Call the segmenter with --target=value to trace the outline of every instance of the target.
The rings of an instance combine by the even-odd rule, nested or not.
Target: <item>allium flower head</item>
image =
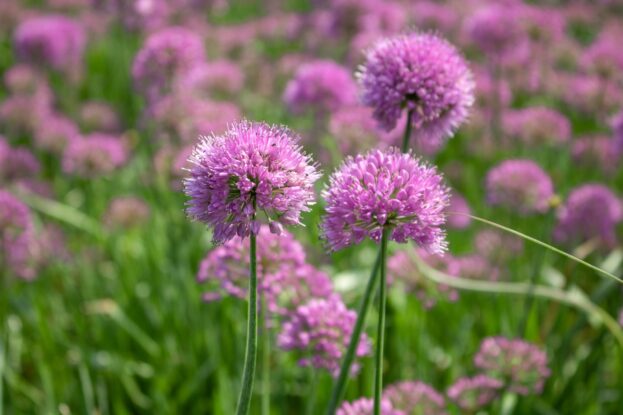
[[[470,213],[471,215],[471,210],[465,198],[461,195],[456,192],[452,192],[448,208],[448,226],[452,228],[459,229],[463,229],[469,226],[471,222]]]
[[[373,415],[374,401],[368,398],[361,398],[352,402],[344,402],[337,411],[335,415]],[[393,408],[391,404],[388,400],[384,399],[381,402],[381,415],[406,415],[401,411]]]
[[[432,253],[441,253],[446,249],[445,232],[441,227],[445,222],[445,210],[449,202],[449,192],[443,181],[442,177],[435,168],[427,165],[410,154],[403,154],[393,147],[385,151],[376,149],[366,154],[347,158],[338,170],[331,175],[328,187],[322,192],[327,204],[325,217],[321,226],[323,236],[331,250],[337,250],[352,244],[358,244],[367,237],[379,242],[384,228],[389,228],[389,239],[402,243],[410,239]]]
[[[30,65],[26,64],[16,64],[6,71],[4,77],[4,81],[7,88],[12,94],[30,96],[41,95],[45,96],[48,101],[51,101],[51,97],[52,93],[45,78]]]
[[[150,210],[146,202],[140,198],[129,196],[115,198],[115,199],[111,202],[105,215],[104,221],[107,225],[124,229],[127,229],[142,224],[149,218]]]
[[[487,174],[486,180],[487,200],[492,205],[505,207],[523,214],[544,213],[549,207],[550,200],[553,195],[553,185],[551,179],[547,173],[533,161],[517,159],[519,160],[507,160],[492,168]]]
[[[390,131],[395,127],[405,108],[413,111],[412,122],[418,139],[435,142],[442,142],[451,136],[457,128],[467,117],[469,108],[474,100],[474,84],[471,73],[464,59],[454,46],[440,37],[430,34],[414,34],[395,37],[379,41],[367,52],[366,61],[359,70],[358,79],[362,89],[361,99],[364,105],[374,108],[374,116],[383,130]]]
[[[500,391],[504,385],[502,381],[485,375],[478,375],[472,378],[466,377],[460,378],[448,389],[447,393],[448,397],[458,405],[461,409],[470,413],[475,413],[489,404],[499,396]]]
[[[324,298],[331,294],[333,290],[329,277],[324,273],[307,264],[303,246],[288,232],[284,230],[279,235],[271,233],[265,225],[260,231],[261,242],[257,247],[257,269],[259,289],[266,299],[269,311],[284,314],[313,298]],[[204,300],[213,301],[229,295],[240,298],[246,298],[249,274],[249,239],[236,237],[209,252],[201,264],[196,280],[209,286],[204,296]]]
[[[455,257],[449,267],[448,273],[463,278],[478,280],[493,281],[497,281],[499,278],[499,270],[495,267],[483,256],[476,254]]]
[[[75,174],[84,177],[91,177],[109,173],[122,166],[128,160],[128,154],[123,142],[117,137],[99,133],[94,133],[83,137],[85,138],[71,141],[65,149],[62,162],[63,169],[66,173]]]
[[[333,61],[327,60],[321,60],[303,64],[296,72],[293,79],[289,81],[283,95],[283,100],[290,109],[295,112],[300,112],[310,109],[323,113],[328,113],[336,110],[344,106],[352,105],[356,102],[357,88],[349,70]]]
[[[615,150],[618,155],[623,155],[623,111],[621,111],[612,118],[611,122],[611,126],[613,131],[614,147]]]
[[[79,121],[82,127],[88,132],[95,131],[110,133],[118,132],[121,123],[117,114],[111,106],[105,103],[96,101],[90,101],[83,104],[80,110]]]
[[[616,243],[616,225],[623,220],[623,208],[622,203],[608,187],[600,184],[587,184],[574,189],[569,195],[567,200],[558,213],[558,222],[554,235],[557,240],[568,243],[579,242],[594,238],[606,246],[610,246]]]
[[[55,114],[51,114],[44,119],[42,123],[37,126],[34,137],[36,145],[41,149],[49,151],[56,154],[61,154],[64,148],[71,142],[80,138],[79,130],[76,124],[70,119],[60,115]]]
[[[283,324],[278,340],[279,347],[288,350],[299,350],[304,356],[298,361],[301,366],[309,366],[328,370],[334,377],[339,374],[341,360],[348,346],[356,318],[356,312],[348,310],[337,293],[325,298],[310,299],[306,304],[297,307]],[[361,358],[371,353],[371,345],[365,333],[361,338],[356,350],[356,356]],[[355,364],[350,368],[354,374],[358,371],[359,365]]]
[[[67,17],[60,15],[46,15],[38,17],[33,17],[22,22],[15,32],[14,43],[17,54],[22,61],[38,66],[46,66],[56,70],[71,71],[80,66],[86,42],[86,34],[81,24]]]
[[[537,394],[541,392],[545,381],[550,375],[547,354],[535,345],[519,339],[510,339],[502,337],[489,337],[482,342],[479,350],[474,359],[475,366],[484,371],[490,376],[503,382],[511,391],[522,395]]]
[[[443,396],[432,387],[420,381],[404,381],[388,386],[383,393],[383,397],[388,400],[395,409],[399,410],[408,415],[446,415],[446,405]]]
[[[195,149],[190,159],[192,165],[189,178],[185,180],[185,192],[190,198],[188,205],[188,215],[214,228],[213,239],[215,243],[222,243],[237,235],[243,237],[259,232],[261,215],[265,217],[277,234],[281,225],[300,224],[300,213],[308,210],[314,199],[313,183],[320,177],[310,157],[303,153],[293,133],[284,127],[243,121],[231,126],[229,130],[220,136],[205,137]]]
[[[151,34],[147,39],[135,58],[132,69],[132,76],[137,87],[151,104],[172,90],[176,79],[189,71],[196,65],[205,60],[205,54],[203,42],[200,36],[186,28],[180,27],[170,27]]]
[[[366,107],[357,106],[351,107],[344,107],[332,113],[329,122],[329,131],[337,143],[343,155],[353,155],[363,151],[367,151],[375,146],[379,141],[380,135],[370,109]]]
[[[10,193],[0,189],[0,265],[4,270],[5,267],[17,276],[24,278],[28,278],[32,277],[28,264],[30,254],[30,250],[33,240],[33,225],[30,210],[26,205]]]
[[[490,261],[494,263],[502,263],[515,256],[519,256],[523,251],[523,240],[518,237],[497,230],[487,229],[482,231],[481,231],[476,235],[474,243],[477,252],[482,255]]]
[[[527,44],[527,38],[521,26],[521,23],[516,14],[510,11],[516,6],[508,5],[491,4],[478,10],[465,21],[465,28],[467,35],[471,41],[479,47],[481,51],[487,55],[497,59],[504,58],[508,58],[525,48]]]
[[[568,119],[562,114],[555,110],[545,107],[536,106],[507,112],[504,116],[503,120],[504,128],[508,134],[519,139],[527,144],[536,145],[550,144],[551,145],[561,144],[569,141],[571,136],[571,125]]]
[[[175,88],[182,93],[189,93],[202,98],[213,98],[220,95],[229,95],[237,93],[241,90],[244,82],[244,74],[239,65],[232,61],[226,60],[219,60],[200,64],[196,66],[186,74],[180,78]]]
[[[0,183],[9,183],[21,179],[29,179],[36,175],[40,170],[40,164],[36,157],[26,148],[22,147],[13,148],[7,144],[3,137],[0,135]]]

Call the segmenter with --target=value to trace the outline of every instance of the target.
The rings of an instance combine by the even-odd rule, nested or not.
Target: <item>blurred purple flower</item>
[[[72,141],[80,139],[80,134],[77,125],[70,119],[58,114],[49,114],[37,127],[34,137],[36,146],[41,149],[57,154],[61,154],[66,146]]]
[[[463,229],[469,226],[472,220],[469,216],[472,212],[465,198],[461,195],[452,190],[449,203],[447,210],[447,223],[448,227],[456,229]]]
[[[29,263],[31,254],[31,248],[34,236],[34,230],[30,210],[24,203],[7,191],[0,189],[0,264],[3,270],[6,268],[11,273],[21,278],[28,279],[34,278],[33,271]]]
[[[619,156],[623,155],[623,111],[619,111],[611,120],[611,127],[613,131],[614,149]]]
[[[446,405],[443,396],[432,387],[420,381],[403,381],[388,386],[383,393],[383,397],[388,400],[395,409],[403,412],[408,415],[414,414],[421,415],[446,415]]]
[[[478,233],[475,238],[474,244],[478,253],[482,255],[490,261],[497,264],[502,263],[515,256],[519,256],[523,251],[523,240],[518,237],[496,230],[486,229]]]
[[[495,267],[483,256],[476,254],[466,255],[453,258],[448,267],[448,274],[456,276],[469,279],[488,281],[497,281],[499,278],[499,270]]]
[[[544,213],[549,209],[551,197],[553,196],[553,184],[548,174],[534,162],[529,160],[515,159],[517,160],[507,160],[492,168],[487,174],[486,180],[487,202],[494,206],[502,206],[522,214]]]
[[[109,105],[103,102],[95,101],[90,101],[82,104],[80,109],[79,120],[81,126],[88,132],[98,131],[108,133],[115,133],[120,130],[121,124],[118,116],[114,109]]]
[[[340,150],[343,155],[352,155],[369,150],[378,144],[381,133],[377,129],[376,123],[373,118],[371,109],[366,107],[358,106],[344,107],[333,112],[329,121],[329,132],[337,143]]]
[[[606,246],[613,246],[616,242],[616,225],[623,220],[623,208],[622,203],[612,191],[604,185],[591,183],[580,186],[572,190],[564,204],[558,212],[558,223],[554,232],[554,237],[559,241],[567,243],[583,242],[589,239],[595,239]]]
[[[223,243],[237,235],[243,237],[259,231],[260,217],[263,213],[268,222],[276,222],[274,229],[282,225],[300,224],[300,213],[308,211],[315,198],[313,184],[320,176],[310,157],[302,152],[296,135],[284,127],[243,121],[231,126],[227,132],[220,136],[204,137],[196,147],[190,159],[193,165],[190,170],[190,177],[185,180],[185,192],[190,198],[187,211],[189,216],[214,228],[213,239],[215,243]]]
[[[220,96],[229,96],[238,93],[242,89],[244,81],[244,73],[237,63],[232,61],[224,60],[213,61],[200,64],[179,78],[176,88],[178,92],[186,95],[190,94],[202,98],[208,98],[213,99]]]
[[[545,381],[551,374],[548,364],[547,354],[535,345],[519,339],[510,339],[503,337],[488,337],[482,342],[479,350],[474,359],[475,366],[484,371],[490,376],[503,382],[505,386],[511,391],[521,395],[537,394],[541,393]]]
[[[149,217],[150,213],[150,209],[147,203],[141,198],[130,196],[126,196],[122,197],[118,197],[112,200],[104,216],[104,223],[111,227],[115,227],[123,229],[128,229],[143,224]]]
[[[128,152],[120,138],[106,134],[100,133],[93,133],[81,139],[70,141],[64,151],[62,163],[63,169],[66,173],[73,174],[86,178],[98,176],[111,173],[123,165],[128,160]]]
[[[10,183],[22,179],[29,179],[38,174],[41,168],[38,160],[26,147],[19,147],[13,148],[7,143],[3,136],[0,136],[0,183]]]
[[[590,168],[600,170],[607,174],[611,174],[617,171],[619,167],[620,154],[616,148],[617,142],[612,137],[597,135],[599,136],[585,136],[577,138],[573,143],[571,151],[573,159],[581,166]]]
[[[357,88],[349,70],[333,61],[327,60],[318,60],[301,65],[296,72],[293,79],[289,80],[283,95],[283,100],[290,110],[297,113],[307,110],[313,110],[323,114],[329,113],[342,107],[352,105],[356,102]]]
[[[375,118],[383,130],[390,131],[394,129],[405,108],[413,112],[412,122],[417,140],[429,141],[440,146],[466,119],[468,111],[474,100],[473,92],[474,84],[471,73],[464,59],[454,46],[445,40],[434,35],[413,33],[379,41],[367,52],[366,61],[357,75],[362,89],[361,98],[363,104],[373,108]]]
[[[368,398],[360,398],[352,402],[345,402],[337,409],[336,415],[373,415],[374,401]],[[388,400],[381,400],[381,415],[405,415],[405,413],[399,410],[394,409]]]
[[[571,125],[568,119],[561,113],[553,109],[539,106],[507,111],[504,115],[503,121],[505,132],[515,138],[519,139],[524,143],[530,145],[558,145],[563,144],[569,141],[571,137]]]
[[[500,380],[483,375],[478,375],[473,377],[464,377],[459,379],[451,385],[447,392],[448,397],[453,401],[464,411],[468,413],[475,413],[488,405],[495,399],[499,397],[500,392],[504,385]]]
[[[352,244],[357,244],[369,237],[379,243],[384,226],[390,230],[389,239],[405,244],[409,238],[432,253],[443,253],[446,249],[445,233],[441,226],[445,224],[445,213],[449,200],[449,192],[436,168],[429,166],[410,154],[402,154],[395,147],[384,151],[376,149],[366,154],[347,158],[335,173],[331,175],[329,184],[322,194],[326,201],[326,214],[321,225],[322,235],[331,250],[337,250]]]
[[[347,309],[341,299],[336,293],[325,298],[315,298],[302,305],[298,306],[286,319],[278,336],[278,346],[285,350],[297,350],[305,356],[299,360],[299,364],[305,367],[309,366],[328,370],[336,378],[339,372],[341,360],[348,346],[357,315],[354,311]],[[356,350],[356,357],[360,358],[371,354],[372,348],[367,336],[363,333]],[[351,368],[351,374],[357,373],[359,366],[355,363]]]

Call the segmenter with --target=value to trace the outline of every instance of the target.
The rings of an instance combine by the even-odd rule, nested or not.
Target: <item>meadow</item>
[[[315,164],[319,177],[312,185],[314,204],[302,212],[300,226],[286,223],[279,236],[263,224],[257,239],[260,289],[259,347],[250,414],[325,414],[379,248],[378,233],[336,247],[327,231],[329,177],[355,156],[400,146],[408,121],[415,120],[407,137],[412,153],[442,176],[444,222],[438,225],[448,252],[428,252],[426,238],[387,242],[387,297],[382,377],[387,407],[381,413],[393,415],[492,414],[623,415],[623,49],[623,5],[620,1],[370,0],[1,0],[0,13],[0,414],[234,414],[241,385],[247,335],[248,238],[213,241],[219,234],[187,210],[193,196],[188,180],[199,164],[187,161],[203,136],[222,136],[242,119],[286,126]],[[432,42],[412,55],[397,48],[390,56],[425,62],[466,82],[449,105],[430,117],[423,89],[435,88],[436,72],[408,92],[393,126],[384,129],[367,90],[373,52],[387,39]],[[347,381],[340,415],[368,415],[374,388],[379,310],[375,286],[363,327],[365,344]],[[461,108],[451,127],[425,128]],[[401,76],[417,71],[405,64],[390,86],[402,89]],[[308,285],[291,286],[294,274]],[[279,214],[270,226],[281,229]],[[324,310],[314,316],[309,304]]]

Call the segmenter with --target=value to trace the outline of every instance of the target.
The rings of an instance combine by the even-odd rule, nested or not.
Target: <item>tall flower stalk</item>
[[[320,177],[310,157],[303,153],[297,143],[298,139],[287,128],[243,121],[233,125],[221,136],[204,137],[194,150],[190,158],[191,165],[190,177],[185,180],[185,192],[190,198],[187,209],[189,216],[213,227],[213,241],[222,244],[236,237],[242,238],[249,237],[250,241],[247,337],[242,385],[238,400],[236,415],[245,415],[249,412],[256,368],[258,341],[258,314],[257,237],[262,226],[258,213],[263,213],[271,233],[282,233],[282,225],[300,224],[300,213],[308,210],[314,199],[313,183]]]
[[[377,415],[381,413],[381,402],[383,386],[383,365],[384,345],[385,329],[386,307],[386,279],[387,247],[388,229],[384,228],[382,233],[380,249],[380,275],[379,298],[379,315],[377,331],[377,348],[375,366],[374,395],[374,414]]]

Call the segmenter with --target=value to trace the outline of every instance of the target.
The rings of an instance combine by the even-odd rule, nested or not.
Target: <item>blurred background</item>
[[[623,5],[622,1],[418,0],[0,0],[0,414],[231,414],[234,410],[244,355],[246,303],[232,294],[215,297],[196,279],[203,259],[214,249],[208,229],[186,218],[182,181],[190,152],[200,134],[220,134],[238,118],[285,124],[301,135],[302,144],[319,163],[326,177],[318,182],[318,194],[329,175],[346,156],[401,142],[403,122],[391,133],[379,130],[370,109],[358,104],[357,68],[365,59],[365,50],[381,39],[409,31],[433,32],[455,44],[469,63],[476,85],[476,100],[469,119],[446,145],[416,147],[416,152],[440,168],[453,190],[452,211],[473,213],[555,245],[617,275],[621,275],[622,250],[623,136]],[[420,381],[435,389],[449,414],[623,414],[623,292],[620,284],[570,260],[464,216],[451,216],[448,225],[449,252],[444,258],[424,257],[426,263],[465,283],[463,287],[437,283],[421,273],[398,244],[391,244],[385,383]],[[543,383],[527,394],[506,389],[470,410],[447,392],[462,379],[482,372],[474,359],[487,337],[521,338],[547,354],[547,374],[527,373]],[[301,365],[301,351],[280,349],[278,339],[285,316],[278,316],[265,329],[270,386],[258,380],[255,388],[271,388],[271,414],[315,414],[323,412],[332,386],[331,372]],[[370,242],[329,255],[317,236],[324,204],[320,201],[292,233],[304,249],[306,262],[328,277],[346,305],[355,310],[377,250]],[[367,355],[347,388],[347,401],[372,394],[373,359]],[[503,165],[510,160],[529,160],[538,179]],[[544,179],[552,183],[538,203],[531,199]],[[550,295],[531,296],[530,283],[544,287]],[[372,309],[365,330],[373,334],[377,315]],[[524,283],[511,295],[500,283]],[[258,396],[251,413],[261,413]]]

